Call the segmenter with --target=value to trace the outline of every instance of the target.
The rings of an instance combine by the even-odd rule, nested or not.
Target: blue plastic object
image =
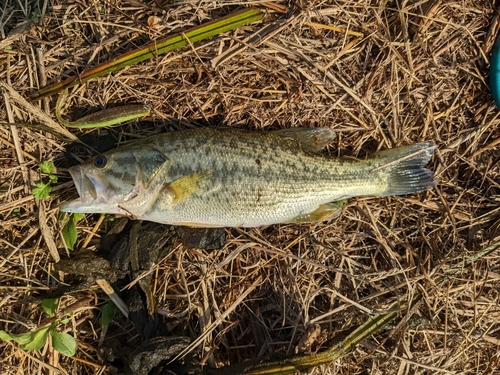
[[[490,60],[490,71],[489,80],[491,93],[493,97],[494,101],[498,108],[500,108],[500,32],[497,36],[496,40],[492,49],[492,54]]]

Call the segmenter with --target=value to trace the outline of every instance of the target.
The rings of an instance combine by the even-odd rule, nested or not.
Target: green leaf
[[[0,330],[0,339],[4,341],[11,341],[12,339],[12,338],[9,334],[2,330]]]
[[[52,189],[51,184],[55,184],[58,180],[57,176],[53,175],[55,172],[55,167],[52,161],[44,161],[38,165],[42,173],[48,174],[49,180],[47,183],[40,182],[36,184],[36,187],[32,189],[32,193],[37,201],[48,197]]]
[[[72,216],[73,214],[73,219],[75,223],[76,223],[85,217],[85,214],[81,213],[73,213]]]
[[[20,334],[9,334],[4,331],[0,331],[0,339],[4,340],[5,341],[14,341],[21,345],[24,345],[32,341],[31,337],[33,332],[28,332]]]
[[[42,172],[50,175],[55,173],[55,167],[53,162],[49,161],[44,161],[38,165],[41,171]]]
[[[56,315],[56,313],[59,301],[58,298],[54,298],[56,299],[42,299],[42,307],[49,316],[52,317]]]
[[[52,338],[52,345],[55,350],[69,357],[73,356],[75,354],[77,345],[75,339],[70,335],[66,333],[61,333],[54,331],[51,332]]]
[[[341,199],[343,200],[335,201],[334,204],[336,205],[340,208],[342,208],[348,204],[348,199]]]
[[[77,231],[75,223],[75,214],[71,214],[68,220],[65,224],[62,230],[62,233],[63,239],[68,249],[73,250],[77,239]]]
[[[48,197],[49,196],[51,191],[52,191],[52,187],[48,184],[42,183],[44,182],[41,182],[37,183],[35,188],[32,189],[32,193],[34,197],[36,200],[40,200]]]
[[[101,326],[104,327],[110,324],[114,317],[117,311],[117,308],[115,304],[111,301],[103,305],[103,306],[101,310]]]
[[[26,344],[20,344],[21,349],[26,350],[38,350],[42,348],[45,344],[50,330],[53,326],[54,325],[50,324],[37,330],[33,332],[31,332],[31,341]]]
[[[4,48],[6,50],[12,50],[13,49],[12,46],[9,45]]]
[[[41,15],[41,11],[40,8],[37,7],[31,14],[30,18],[31,20],[36,22],[40,16]]]
[[[35,331],[18,334],[9,334],[4,331],[0,331],[0,339],[7,341],[14,341],[19,344],[21,349],[26,350],[39,350],[45,345],[49,332],[54,326],[53,324],[49,324]]]
[[[73,213],[67,217],[65,224],[62,231],[63,239],[68,249],[73,250],[77,239],[77,234],[76,223],[86,216],[85,214],[79,213]]]

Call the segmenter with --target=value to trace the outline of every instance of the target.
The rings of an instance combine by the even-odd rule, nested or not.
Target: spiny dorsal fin
[[[298,141],[301,146],[306,149],[313,152],[318,152],[322,150],[326,145],[333,141],[336,137],[336,133],[332,129],[323,127],[324,128],[299,128],[285,129],[274,131],[274,134],[278,135],[285,138],[290,138]]]

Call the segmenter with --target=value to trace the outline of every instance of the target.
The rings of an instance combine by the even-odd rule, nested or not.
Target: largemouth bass
[[[62,205],[61,210],[67,212],[122,214],[133,218],[168,224],[201,227],[253,227],[281,223],[299,223],[323,221],[339,213],[339,207],[332,202],[356,196],[386,196],[408,194],[424,191],[435,186],[433,172],[425,168],[434,150],[434,144],[427,142],[378,152],[363,160],[337,158],[319,153],[321,149],[335,138],[335,134],[330,128],[297,129],[263,132],[224,128],[202,128],[191,130],[165,133],[142,139],[107,152],[69,169],[80,198]]]

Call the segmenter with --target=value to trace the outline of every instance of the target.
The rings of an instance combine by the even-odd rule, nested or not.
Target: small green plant
[[[336,204],[334,205],[336,205],[340,208],[341,208],[345,207],[348,203],[348,199],[343,199],[341,200],[333,202]]]
[[[40,162],[39,167],[42,173],[48,174],[48,182],[38,182],[35,188],[32,189],[32,194],[36,200],[40,200],[48,197],[52,189],[53,184],[57,183],[57,176],[54,175],[55,171],[55,167],[53,163],[49,161],[45,161],[41,163]]]
[[[72,336],[66,333],[57,332],[57,326],[67,324],[70,320],[67,318],[62,319],[57,318],[52,322],[34,331],[18,334],[10,334],[0,329],[0,339],[6,341],[13,341],[17,342],[22,350],[40,350],[46,344],[49,334],[52,338],[52,345],[53,349],[69,357],[73,356],[76,351],[76,341]],[[59,303],[59,299],[44,299],[42,302],[42,307],[50,317],[55,317],[57,308]]]
[[[63,220],[64,224],[62,231],[62,236],[67,248],[70,250],[74,250],[74,246],[76,242],[77,238],[77,234],[76,223],[86,215],[79,213],[72,213],[71,215],[67,216],[65,220]]]
[[[40,8],[36,7],[31,13],[30,19],[34,22],[38,22],[39,19],[42,14]]]
[[[101,315],[100,319],[101,325],[101,333],[99,341],[99,347],[103,342],[108,330],[109,325],[113,320],[115,316],[118,311],[117,307],[113,301],[109,301],[101,307]]]
[[[103,328],[108,326],[112,321],[116,314],[118,310],[115,304],[111,301],[109,301],[109,302],[103,305],[101,309],[101,325]]]

